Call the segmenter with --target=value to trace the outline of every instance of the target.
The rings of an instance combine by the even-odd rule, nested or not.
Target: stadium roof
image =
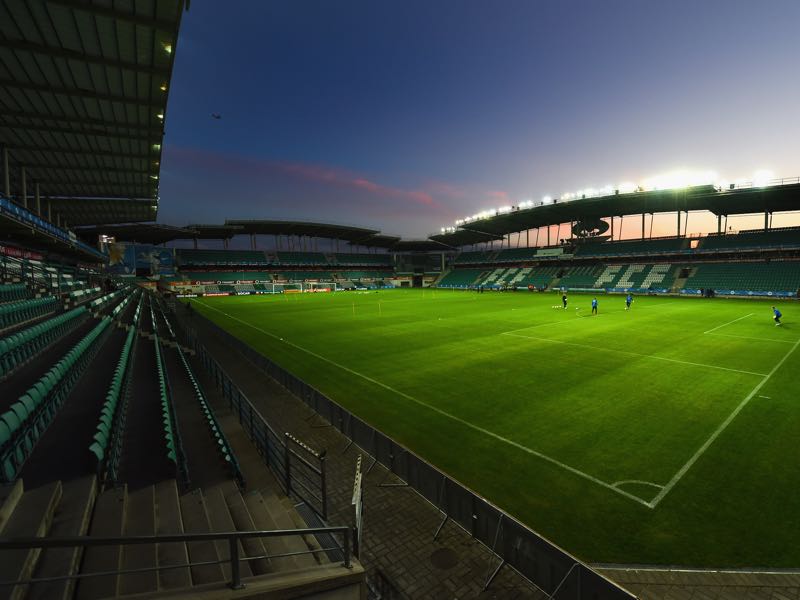
[[[260,220],[226,220],[225,224],[241,228],[242,232],[248,234],[290,235],[314,237],[330,239],[337,239],[360,243],[380,233],[378,230],[342,225],[294,221]]]
[[[587,219],[653,213],[664,213],[682,211],[709,211],[716,215],[750,214],[764,212],[780,212],[800,209],[800,184],[795,178],[794,183],[764,187],[720,190],[711,185],[694,187],[678,190],[665,190],[622,194],[543,204],[528,208],[515,208],[489,217],[471,220],[440,234],[431,235],[431,239],[452,246],[461,246],[486,241],[521,231]]]
[[[77,228],[76,233],[82,236],[96,236],[102,234],[113,237],[118,241],[137,242],[151,244],[159,244],[178,239],[192,239],[197,237],[198,233],[184,228],[166,225],[145,223],[141,224],[133,224],[92,226]]]
[[[11,165],[25,168],[28,194],[33,195],[33,184],[38,182],[42,196],[59,197],[53,208],[72,225],[149,220],[156,219],[161,153],[166,106],[184,0],[143,0],[110,2],[106,0],[4,0],[0,7],[0,141],[8,148]],[[21,176],[19,168],[12,168],[13,189],[19,194]],[[102,205],[88,202],[102,197]],[[144,203],[131,203],[130,199],[145,199]]]
[[[398,236],[394,236],[382,234],[377,234],[368,238],[358,241],[358,245],[368,247],[387,248],[387,249],[391,248],[402,239]]]

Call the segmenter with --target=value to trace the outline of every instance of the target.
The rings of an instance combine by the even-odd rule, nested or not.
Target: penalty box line
[[[551,457],[452,414],[444,410],[413,397],[382,382],[347,367],[303,347],[293,343],[248,322],[224,312],[200,300],[196,300],[201,304],[229,318],[296,349],[382,388],[464,426],[563,469],[577,476],[589,481],[636,502],[645,507],[652,508],[651,503],[639,497],[578,469]]]
[[[655,508],[674,487],[711,445],[722,433],[749,402],[761,389],[781,367],[800,344],[798,339],[788,351],[772,369],[750,392],[719,427],[715,430],[707,440],[661,490],[649,504],[650,508]]]
[[[720,370],[763,377],[767,375],[766,374],[720,366],[693,362],[647,354],[633,352],[611,348],[601,347],[578,343],[526,335],[519,334],[511,332],[500,334],[519,338],[565,345],[597,351],[602,351],[621,354],[631,356],[645,358],[670,362],[703,368]]]

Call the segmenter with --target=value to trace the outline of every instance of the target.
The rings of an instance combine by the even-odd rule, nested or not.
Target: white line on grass
[[[663,486],[652,482],[641,480],[624,480],[613,483],[613,487],[617,488],[620,486],[627,484],[636,484],[649,486],[661,489],[663,488]]]
[[[492,438],[539,458],[636,502],[644,506],[650,507],[650,503],[635,495],[625,491],[567,464],[486,429],[411,396],[388,385],[291,342],[252,324],[222,311],[200,300],[196,300],[201,304],[231,319],[256,330],[270,337],[351,374],[361,378],[421,406]]]
[[[718,326],[714,328],[704,332],[704,334],[709,334],[722,328],[747,318],[754,315],[756,313],[751,313],[749,314],[738,318]]]
[[[740,403],[728,417],[711,435],[706,441],[672,478],[662,489],[659,493],[649,504],[651,508],[655,508],[694,464],[735,418],[748,403],[773,376],[800,344],[800,340],[798,340],[772,369],[751,391]]]
[[[743,336],[735,335],[731,334],[717,333],[713,333],[705,332],[706,334],[715,336],[719,336],[742,339],[753,340],[758,341],[771,342],[793,344],[797,340],[787,340],[764,338],[759,337]]]
[[[610,348],[594,346],[585,344],[532,336],[528,336],[514,333],[504,333],[503,335],[533,340],[584,348],[592,350],[609,352],[675,363],[704,368],[721,370],[756,376],[764,377],[765,374],[715,365],[685,361],[677,359]]]

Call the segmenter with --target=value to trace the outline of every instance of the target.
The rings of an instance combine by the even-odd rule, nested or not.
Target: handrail
[[[325,527],[279,530],[228,531],[226,532],[169,534],[148,536],[116,536],[104,537],[82,536],[0,538],[0,551],[7,550],[39,548],[57,548],[92,547],[116,545],[131,545],[173,543],[184,543],[225,540],[229,542],[229,558],[216,561],[194,562],[190,561],[180,565],[167,565],[141,569],[108,571],[95,573],[83,573],[38,579],[28,579],[13,581],[0,581],[0,588],[19,585],[27,585],[39,582],[78,579],[98,576],[130,574],[227,563],[231,564],[231,580],[229,584],[234,590],[243,587],[240,572],[240,562],[306,554],[313,554],[334,549],[342,552],[344,557],[342,566],[348,569],[352,568],[350,528],[346,526],[330,526]],[[282,554],[247,557],[239,557],[239,541],[256,538],[318,535],[322,534],[340,534],[344,537],[342,546]]]

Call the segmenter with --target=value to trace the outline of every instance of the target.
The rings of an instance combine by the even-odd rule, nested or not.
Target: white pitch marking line
[[[764,338],[759,337],[743,336],[735,335],[731,334],[717,333],[710,333],[709,335],[751,340],[769,342],[793,344],[795,341],[791,340],[787,340]]]
[[[683,466],[664,487],[654,499],[649,504],[651,508],[655,508],[660,502],[671,490],[708,448],[727,427],[748,403],[760,390],[779,369],[800,344],[800,340],[798,340],[772,369],[751,391],[740,403],[728,417],[711,435],[708,439]]]
[[[704,332],[704,334],[708,334],[739,321],[754,315],[756,313],[751,313],[744,316],[733,320],[718,326],[714,328]]]
[[[757,397],[764,399],[770,399],[772,398],[767,396],[761,395],[760,395]]]
[[[599,351],[603,351],[617,353],[621,354],[671,362],[705,368],[721,370],[763,377],[767,374],[702,363],[699,363],[670,358],[609,348],[600,347],[578,343],[539,337],[529,336],[513,333],[504,333],[504,335],[540,341],[560,344],[578,347]]]
[[[652,482],[640,480],[624,480],[616,482],[611,485],[616,488],[622,485],[629,484],[637,484],[651,486],[659,489],[663,489],[663,486]]]
[[[636,495],[629,493],[593,476],[542,453],[472,423],[432,405],[424,402],[368,376],[358,372],[307,349],[283,339],[276,335],[222,311],[200,300],[196,300],[205,306],[229,318],[254,329],[268,336],[291,346],[296,349],[374,384],[408,400],[492,438],[539,458],[630,499],[644,506],[649,507],[649,503]]]

